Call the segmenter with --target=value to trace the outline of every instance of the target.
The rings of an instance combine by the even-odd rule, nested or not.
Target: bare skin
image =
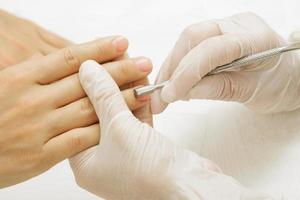
[[[9,66],[19,63],[30,58],[48,54],[56,51],[67,46],[71,45],[71,42],[55,34],[50,32],[30,21],[25,19],[20,18],[0,9],[0,69]]]
[[[0,70],[0,164],[0,188],[15,184],[24,181],[45,171],[59,162],[80,152],[96,144],[99,140],[99,127],[98,120],[89,101],[80,85],[77,73],[81,63],[90,59],[95,60],[103,65],[122,89],[128,106],[140,119],[151,123],[151,113],[149,107],[149,97],[135,99],[132,87],[147,84],[147,75],[151,72],[152,66],[151,62],[145,58],[118,59],[124,54],[128,46],[128,41],[121,37],[108,37],[84,44],[71,46],[55,52],[48,55],[22,62],[16,65],[11,65]]]

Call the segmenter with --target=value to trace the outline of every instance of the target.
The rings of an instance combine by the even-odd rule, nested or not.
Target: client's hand
[[[98,120],[89,101],[80,85],[77,73],[81,63],[89,58],[101,63],[110,61],[123,55],[128,46],[128,41],[122,37],[108,37],[84,44],[76,45],[36,59],[31,60],[0,70],[0,176],[0,188],[18,183],[37,175],[43,172],[59,162],[87,148],[97,144],[99,140],[99,129]],[[144,58],[136,58],[110,62],[103,65],[123,90],[123,94],[131,110],[135,110],[142,107],[149,102],[147,97],[135,100],[132,89],[125,89],[132,85],[141,84],[146,84],[146,77],[150,72],[152,67],[150,61]]]
[[[220,173],[218,167],[211,162],[196,155],[196,154],[175,145],[147,124],[140,121],[130,112],[122,96],[122,94],[115,83],[104,68],[92,61],[88,61],[81,65],[79,74],[81,83],[92,103],[100,120],[101,128],[101,139],[99,145],[89,149],[73,157],[70,161],[77,183],[83,188],[95,194],[108,200],[113,199],[131,200],[150,199],[160,199],[169,200],[178,199],[182,200],[187,199],[218,200],[222,199],[239,200],[258,200],[271,199],[267,196],[251,192],[244,188],[232,178]]]
[[[15,16],[0,9],[0,69],[6,67],[10,65],[16,64],[29,58],[34,57],[41,55],[46,55],[71,44],[70,42],[56,35],[29,21]]]

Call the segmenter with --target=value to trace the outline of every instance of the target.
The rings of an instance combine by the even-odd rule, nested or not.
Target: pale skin
[[[14,53],[10,54],[10,64],[0,59],[1,64],[0,73],[0,162],[0,188],[12,185],[29,179],[45,171],[61,161],[97,144],[100,136],[98,120],[90,103],[80,84],[77,73],[81,63],[87,60],[95,60],[103,65],[120,87],[128,106],[141,120],[151,123],[151,113],[149,107],[149,96],[137,99],[133,95],[133,87],[148,84],[147,76],[151,71],[152,65],[149,59],[143,57],[133,58],[123,58],[129,42],[123,37],[106,37],[80,45],[75,45],[59,50],[62,46],[47,52],[33,50],[26,54],[13,56]],[[13,50],[15,42],[5,46],[1,46],[0,51],[9,47]],[[62,44],[67,45],[67,41],[62,38]],[[39,55],[33,59],[33,55]]]
[[[54,52],[71,44],[71,42],[55,34],[50,32],[30,21],[13,15],[5,11],[0,9],[0,69],[9,66],[13,65],[28,59],[29,58],[33,58],[48,54]]]

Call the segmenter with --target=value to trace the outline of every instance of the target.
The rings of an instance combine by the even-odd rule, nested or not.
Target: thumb
[[[110,75],[101,65],[94,61],[88,60],[83,63],[80,68],[79,72],[79,76],[81,84],[83,88],[87,94],[95,110],[101,124],[106,126],[112,119],[112,118],[121,113],[126,112],[130,112],[117,85]]]

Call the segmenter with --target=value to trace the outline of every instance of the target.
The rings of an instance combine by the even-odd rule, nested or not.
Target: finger
[[[39,45],[40,47],[39,46],[39,50],[43,55],[47,55],[51,53],[55,52],[59,50],[59,48],[57,48],[46,43],[43,43]]]
[[[134,109],[132,107],[128,107],[132,109],[129,110],[135,111],[143,107],[148,105],[150,101],[151,97],[150,95],[147,95],[139,97],[136,98],[134,94],[134,88],[136,88],[142,86],[149,85],[149,81],[148,78],[144,78],[139,80],[138,80],[131,83],[131,86],[127,88],[129,89],[125,89],[121,92],[128,91],[130,91],[130,95],[132,99],[132,101],[134,100],[139,102],[138,106],[135,106]],[[128,98],[125,98],[127,104],[128,105],[129,105],[128,100],[126,100]],[[122,96],[126,97],[125,95]]]
[[[48,45],[53,47],[57,49],[60,49],[68,46],[73,44],[72,42],[64,38],[59,36],[56,34],[44,29],[44,28],[38,26],[37,29],[38,33],[42,40],[48,44]]]
[[[128,59],[120,61],[117,61],[105,64],[103,66],[110,74],[117,84],[121,86],[127,83],[135,81],[146,77],[150,73],[152,69],[152,65],[150,60],[142,57],[143,58]],[[85,96],[85,93],[81,86],[79,81],[78,74],[74,74],[63,79],[48,85],[44,86],[52,97],[51,100],[55,108],[60,107],[79,99]]]
[[[149,81],[147,77],[144,78],[130,82],[119,87],[121,91],[127,89],[139,87],[149,85]]]
[[[1,70],[11,65],[11,67],[14,63],[15,64],[13,60],[8,57],[4,52],[0,51],[0,70]]]
[[[73,44],[73,43],[57,35],[42,28],[38,26],[37,27],[37,31],[41,39],[40,50],[43,54],[43,55],[47,55],[56,51],[60,49],[64,48]]]
[[[95,113],[93,106],[88,98],[83,98],[79,100],[65,106],[57,109],[49,114],[47,121],[48,124],[53,124],[49,128],[47,137],[48,139],[70,130],[75,128],[84,127],[91,125],[99,121]],[[148,104],[150,97],[146,98],[144,97],[137,100],[134,95],[133,89],[128,89],[121,92],[124,98],[126,103],[130,110],[136,110]]]
[[[213,37],[221,34],[218,24],[212,21],[207,21],[209,22],[203,22],[189,26],[182,32],[180,38],[179,38],[171,52],[163,64],[160,71],[157,79],[157,83],[160,83],[166,80],[168,80],[184,56],[191,50],[205,40],[211,37]]]
[[[152,115],[150,103],[148,103],[148,104],[134,111],[133,112],[134,116],[142,122],[146,123],[152,127],[153,127],[153,117]]]
[[[139,58],[129,59],[118,61],[103,64],[103,66],[109,73],[118,85],[121,86],[128,83],[144,78],[152,71],[152,64],[151,62],[148,58],[140,57]]]
[[[118,61],[126,59],[130,58],[129,57],[129,55],[126,51],[126,53],[120,56],[113,60],[114,61]]]
[[[80,80],[82,86],[86,92],[94,107],[101,124],[101,128],[107,129],[110,124],[111,120],[118,116],[122,113],[127,113],[125,114],[131,115],[129,110],[121,93],[117,85],[113,80],[107,71],[97,63],[93,61],[87,61],[82,64],[79,72]]]
[[[52,108],[59,108],[69,104],[86,96],[86,95],[80,84],[78,73],[77,73],[55,82],[51,84],[42,86],[49,96],[51,96],[51,99],[49,99],[49,103],[54,107]]]
[[[127,89],[122,91],[122,94],[129,109],[133,111],[138,109],[144,106],[150,102],[150,96],[145,96],[138,98],[135,97],[134,93],[134,89]]]
[[[51,125],[47,131],[47,137],[48,139],[75,128],[85,127],[93,124],[99,121],[90,102],[88,98],[83,98],[79,100],[49,113],[47,119],[47,123]]]
[[[100,63],[109,61],[123,54],[128,46],[128,41],[123,37],[109,37],[90,42],[65,48],[47,56],[37,62],[31,62],[27,63],[28,70],[33,71],[34,76],[32,78],[37,82],[41,84],[47,84],[61,79],[67,76],[78,72],[81,63],[87,60],[91,59],[96,61]]]
[[[134,116],[140,120],[140,121],[148,124],[151,126],[153,126],[153,120],[150,103],[148,99],[150,99],[150,98],[149,94],[148,96],[143,96],[138,98],[139,100],[142,98],[146,99],[145,100],[145,105],[141,107],[134,110],[132,108]],[[133,87],[149,85],[149,80],[146,78],[140,80],[132,82],[131,87]]]
[[[183,57],[187,55],[189,51],[195,47],[208,38],[216,36],[222,34],[216,22],[211,21],[203,22],[189,26],[182,32],[180,38],[179,38],[171,52],[165,60],[161,67],[158,75],[155,82],[157,84],[169,80],[174,71],[178,66]],[[151,107],[153,114],[157,114],[163,111],[167,107],[168,103],[164,102],[161,96],[161,90],[157,90],[152,94],[151,101]]]
[[[170,103],[176,100],[183,99],[187,95],[188,91],[192,89],[206,74],[217,67],[231,62],[239,58],[248,54],[252,51],[251,46],[249,40],[245,40],[239,35],[235,35],[227,34],[219,36],[210,38],[203,42],[192,50],[183,58],[178,67],[174,72],[172,76],[169,81],[162,90],[161,96],[164,101]]]
[[[44,147],[44,151],[46,152],[46,158],[51,158],[51,160],[47,160],[47,162],[52,162],[53,165],[65,159],[73,156],[84,150],[89,148],[98,144],[100,139],[100,129],[99,124],[95,124],[88,127],[73,129],[65,133],[53,138],[46,143]]]
[[[34,53],[29,59],[30,60],[34,60],[40,58],[44,56],[42,53],[38,52]]]
[[[190,91],[187,96],[187,99],[204,99],[217,100],[232,101],[236,101],[242,103],[246,102],[250,98],[254,91],[253,90],[254,87],[251,85],[251,81],[249,80],[249,76],[242,72],[226,72],[219,74],[206,77],[194,87]]]
[[[162,99],[161,94],[161,89],[158,89],[152,93],[151,96],[151,109],[153,114],[158,114],[162,112],[167,108],[168,104],[169,103],[167,103]]]

